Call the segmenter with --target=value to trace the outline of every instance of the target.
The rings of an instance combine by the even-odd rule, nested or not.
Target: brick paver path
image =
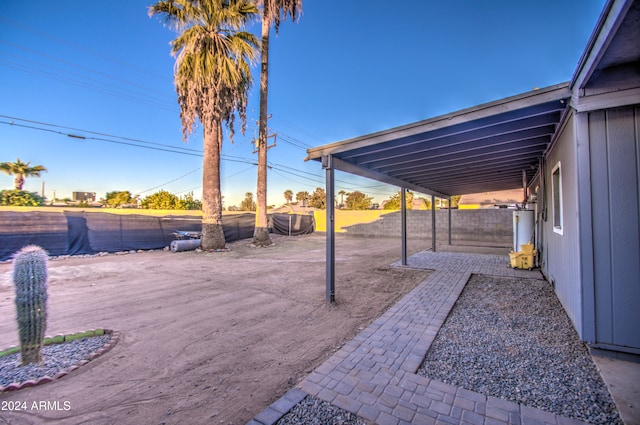
[[[557,425],[584,424],[582,422],[436,381],[416,374],[433,340],[472,274],[534,278],[542,278],[538,271],[515,270],[508,267],[508,257],[496,255],[422,252],[408,258],[408,266],[434,270],[424,281],[304,379],[297,389],[292,390],[257,416],[249,424],[271,425],[308,394],[317,397],[380,425],[419,424],[552,424]]]

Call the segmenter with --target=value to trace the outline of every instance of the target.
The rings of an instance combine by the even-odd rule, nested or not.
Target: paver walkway
[[[538,271],[515,270],[508,267],[508,257],[496,255],[422,252],[408,258],[408,266],[434,270],[424,281],[304,379],[297,389],[293,389],[254,418],[248,425],[272,425],[308,394],[319,398],[380,425],[417,424],[549,424],[560,425],[583,424],[583,422],[443,383],[416,374],[433,340],[472,274],[534,278],[542,278]]]

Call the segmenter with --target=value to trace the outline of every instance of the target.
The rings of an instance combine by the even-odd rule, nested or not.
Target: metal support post
[[[432,221],[432,251],[436,253],[436,226],[435,205],[435,196],[431,194],[431,199]]]
[[[335,224],[334,185],[334,171],[332,163],[332,157],[328,155],[322,157],[322,165],[326,172],[326,303],[329,304],[335,302]]]
[[[401,239],[402,237],[401,246],[401,262],[405,267],[408,263],[407,262],[407,225],[406,192],[406,188],[402,187],[401,190]]]
[[[452,225],[451,198],[449,198],[448,207],[449,205],[448,212],[448,245],[452,245]]]

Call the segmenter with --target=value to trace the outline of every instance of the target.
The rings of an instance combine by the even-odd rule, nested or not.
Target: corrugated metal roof
[[[541,158],[549,145],[564,114],[571,94],[567,82],[407,125],[315,148],[309,149],[307,159],[321,161],[324,156],[330,156],[333,168],[399,186],[403,186],[419,192],[444,197],[455,195],[520,188],[523,184],[523,169],[528,181],[535,175]]]

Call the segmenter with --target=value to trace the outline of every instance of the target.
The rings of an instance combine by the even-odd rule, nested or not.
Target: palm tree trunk
[[[17,173],[15,178],[14,181],[15,190],[19,191],[23,190],[23,186],[25,181],[23,174],[19,173]]]
[[[222,211],[220,175],[220,158],[222,135],[222,128],[220,122],[204,124],[204,154],[203,165],[202,226],[201,249],[205,250],[224,249],[226,245],[222,224]]]
[[[257,201],[256,219],[254,233],[253,244],[257,246],[270,246],[272,242],[269,236],[267,221],[267,130],[267,109],[268,87],[268,62],[269,36],[270,26],[267,18],[268,14],[268,2],[264,2],[264,6],[262,24],[262,41],[260,87],[260,96],[258,158]]]

